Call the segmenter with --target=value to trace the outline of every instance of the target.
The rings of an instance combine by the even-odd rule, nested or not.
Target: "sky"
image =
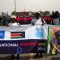
[[[17,12],[26,11],[34,11],[32,12],[37,11],[60,11],[60,0],[16,0],[16,10]],[[15,7],[14,0],[0,0],[0,14],[2,12],[6,12],[4,13],[9,12],[7,13],[11,14],[11,12],[15,10]]]

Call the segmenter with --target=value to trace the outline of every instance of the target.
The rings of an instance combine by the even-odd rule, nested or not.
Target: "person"
[[[31,22],[31,23],[33,26],[38,24],[41,25],[45,24],[46,22],[41,18],[39,13],[37,11],[34,17]]]
[[[60,16],[58,11],[55,11],[54,15],[52,16],[53,18],[52,22],[54,26],[55,25],[60,25]]]
[[[13,17],[11,20],[10,18],[10,24],[9,22],[8,26],[20,26],[20,24],[18,22],[17,23]],[[14,54],[12,54],[11,58],[14,59]],[[17,59],[19,59],[19,54],[17,54]]]
[[[20,26],[20,23],[16,22],[16,21],[13,17],[8,25],[9,26]]]
[[[56,37],[52,38],[50,45],[50,53],[53,54],[58,54],[56,53],[60,52],[60,30],[56,31],[54,34],[55,36]]]
[[[9,23],[7,18],[4,16],[3,17],[1,20],[1,26],[8,26],[8,22]]]
[[[37,11],[34,17],[31,22],[32,25],[37,27],[40,28],[40,24],[42,27],[46,22],[41,18],[39,13]],[[40,53],[37,51],[36,55],[33,57],[42,57],[42,53]]]

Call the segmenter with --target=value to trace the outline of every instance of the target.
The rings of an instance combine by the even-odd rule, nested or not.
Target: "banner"
[[[0,34],[1,33],[0,35],[4,35],[0,37],[0,40],[18,40],[31,39],[47,39],[48,31],[48,26],[38,26],[40,27],[36,26],[22,26],[18,27],[0,27],[0,32],[1,30]],[[4,31],[4,32],[3,33],[3,31]]]
[[[5,33],[5,31],[1,30],[0,33],[0,39],[4,39]]]
[[[47,41],[48,27],[46,26],[40,26],[40,24],[38,28],[38,26],[29,26],[31,25],[27,26],[26,24],[26,26],[12,27],[0,27],[0,54],[15,54],[28,53],[46,53],[47,51]]]
[[[48,53],[53,54],[55,54],[60,53],[60,26],[49,26],[48,31]]]
[[[9,40],[4,41],[0,41],[0,54],[15,54],[28,53],[38,53],[36,52],[41,53],[46,53],[47,51],[47,40],[40,40],[34,39],[30,39],[28,40],[15,40],[7,41]]]

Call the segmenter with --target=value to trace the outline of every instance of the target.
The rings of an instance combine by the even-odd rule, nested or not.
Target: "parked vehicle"
[[[16,21],[20,23],[21,24],[27,24],[31,23],[31,21],[33,17],[16,17]]]
[[[47,24],[51,24],[53,19],[54,18],[52,18],[49,16],[42,16],[42,17],[46,22]]]

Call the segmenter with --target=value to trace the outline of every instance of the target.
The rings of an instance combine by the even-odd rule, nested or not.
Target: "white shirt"
[[[20,26],[20,24],[16,22],[14,23],[9,23],[9,26]]]
[[[34,18],[33,20],[32,18],[31,24],[34,25],[42,25],[42,21],[40,17],[39,19]],[[46,22],[44,21],[43,19],[44,23]]]

